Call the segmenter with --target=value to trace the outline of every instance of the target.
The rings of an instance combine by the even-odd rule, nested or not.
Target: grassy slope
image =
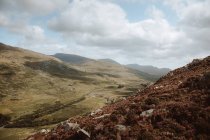
[[[56,123],[72,116],[73,116],[89,112],[103,106],[109,100],[118,98],[122,96],[129,95],[131,91],[138,87],[139,88],[141,83],[145,83],[149,82],[141,77],[129,72],[127,68],[106,63],[103,63],[95,61],[91,61],[81,65],[72,65],[64,63],[60,60],[53,57],[17,48],[12,48],[0,43],[0,114],[8,115],[12,118],[10,127],[17,127],[36,126]],[[30,129],[20,129],[23,131],[20,135],[19,129],[12,129],[0,128],[0,134],[4,133],[4,134],[10,135],[3,138],[3,135],[0,139],[6,139],[18,135],[23,136],[24,134],[33,131]],[[121,84],[125,85],[125,87],[119,88],[117,87]],[[124,95],[117,94],[121,92]],[[84,101],[79,99],[84,98]],[[78,102],[73,102],[78,100]]]

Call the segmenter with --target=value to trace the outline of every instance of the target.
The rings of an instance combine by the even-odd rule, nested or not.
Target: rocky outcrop
[[[126,99],[104,107],[98,112],[88,115],[69,119],[67,123],[76,124],[85,132],[78,131],[70,127],[69,129],[65,129],[64,124],[59,125],[48,133],[38,133],[32,136],[28,137],[28,139],[36,139],[40,138],[48,140],[55,139],[115,139],[119,140],[122,139],[137,139],[141,140],[160,139],[180,139],[184,140],[191,139],[210,139],[210,65],[210,56],[202,60],[195,60],[191,63],[183,67],[170,72],[165,76],[160,79],[153,85],[138,93],[134,96],[129,97]]]

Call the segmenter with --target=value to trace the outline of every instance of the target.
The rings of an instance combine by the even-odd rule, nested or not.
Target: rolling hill
[[[127,96],[135,94],[136,89],[143,89],[151,83],[151,75],[145,75],[141,73],[134,72],[124,66],[112,64],[84,58],[76,55],[77,59],[72,60],[68,57],[64,63],[63,57],[59,59],[53,56],[49,56],[31,51],[10,46],[1,43],[0,48],[0,125],[5,127],[0,129],[0,139],[21,139],[25,136],[45,126],[45,127],[50,128],[55,124],[68,118],[77,115],[81,115],[116,101]]]
[[[88,61],[93,61],[95,60],[84,57],[72,54],[57,53],[55,55],[51,55],[53,56],[62,60],[62,61],[74,64],[80,64],[84,63]]]
[[[149,74],[159,76],[160,77],[165,75],[172,70],[168,68],[159,68],[152,66],[133,64],[129,64],[125,66],[127,66],[127,67],[141,71]]]
[[[148,73],[133,69],[126,67],[115,61],[111,59],[102,59],[96,60],[83,57],[77,56],[70,54],[64,54],[60,53],[58,58],[55,54],[54,56],[65,62],[69,63],[73,67],[78,70],[95,74],[103,74],[111,76],[118,77],[119,80],[119,77],[122,81],[126,81],[126,79],[143,79],[154,82],[159,79],[159,76],[155,75],[148,74]],[[84,59],[83,63],[74,63],[71,61],[68,60],[73,59],[77,62],[81,60],[79,59],[82,58]],[[119,82],[116,77],[115,79],[113,79],[117,82]],[[121,83],[124,84],[124,82]]]
[[[74,66],[74,67],[84,71],[93,72],[106,72],[110,73],[111,72],[115,74],[116,75],[120,74],[123,78],[123,76],[127,76],[127,73],[134,74],[138,76],[142,76],[143,79],[146,79],[151,81],[155,81],[161,77],[167,74],[167,73],[172,70],[168,68],[159,68],[152,66],[146,66],[135,64],[122,65],[119,63],[111,59],[100,59],[96,60],[80,56],[71,54],[58,53],[54,55],[53,56],[65,62],[69,63]],[[123,71],[126,73],[121,73]]]
[[[109,58],[105,59],[98,59],[98,61],[110,63],[115,64],[119,64],[119,65],[121,64],[116,61],[112,59],[107,59]]]

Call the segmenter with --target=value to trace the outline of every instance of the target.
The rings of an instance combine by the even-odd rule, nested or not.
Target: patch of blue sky
[[[5,29],[0,27],[0,42],[5,44],[12,45],[16,45],[19,39],[20,41],[21,37],[17,35],[10,33]]]
[[[158,9],[162,11],[164,14],[167,21],[172,25],[176,25],[176,24],[178,21],[178,17],[175,12],[174,10],[173,10],[169,7],[160,2],[151,2],[153,3],[145,2],[137,2],[119,1],[115,1],[125,12],[127,16],[127,19],[131,22],[136,22],[150,18],[149,16],[148,9],[154,6]]]
[[[49,28],[48,24],[51,19],[54,19],[52,18],[58,16],[58,12],[55,12],[48,15],[44,16],[37,16],[32,18],[29,23],[31,25],[36,25],[41,27],[44,31],[45,36],[46,36],[51,39],[57,41],[62,41],[61,35],[58,33],[50,29]]]

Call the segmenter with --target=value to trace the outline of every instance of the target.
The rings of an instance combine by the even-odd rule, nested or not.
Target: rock
[[[123,88],[125,86],[121,84],[117,86],[119,87],[117,88]]]
[[[93,118],[95,119],[99,119],[112,115],[110,114],[104,114],[104,115]]]
[[[102,123],[100,123],[96,125],[95,130],[103,130],[103,126],[104,127]]]
[[[30,138],[27,139],[29,140],[35,140],[35,138],[34,137],[30,137]]]
[[[98,113],[103,111],[100,109],[98,109],[93,112],[91,112],[91,116],[93,116]]]
[[[115,128],[120,132],[125,132],[127,130],[126,126],[122,125],[116,125]]]
[[[87,136],[90,137],[90,134],[86,131],[83,129],[81,129],[77,132],[81,132]]]
[[[113,98],[107,98],[106,100],[106,104],[113,104],[115,101],[115,99]]]
[[[65,131],[72,130],[79,130],[80,129],[79,124],[75,123],[64,123],[63,126]]]
[[[141,86],[146,87],[148,86],[148,84],[142,83]]]
[[[153,113],[154,109],[151,109],[144,111],[139,115],[145,117],[149,117],[153,115]]]
[[[46,134],[50,132],[50,130],[48,129],[43,129],[39,132]]]
[[[160,89],[164,87],[165,86],[159,85],[161,86],[155,86],[154,89]]]
[[[169,75],[172,76],[175,74],[172,72],[171,71]]]

